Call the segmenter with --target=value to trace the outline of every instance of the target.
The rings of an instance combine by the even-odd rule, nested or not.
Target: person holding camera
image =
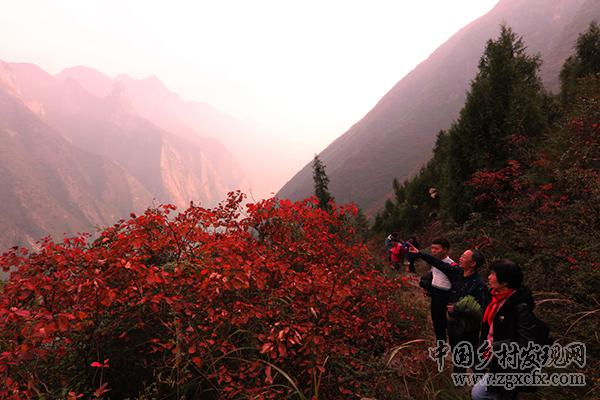
[[[392,244],[391,248],[389,252],[389,256],[391,263],[393,267],[396,271],[401,271],[404,260],[405,247],[402,241],[398,237],[394,237],[392,240]]]
[[[431,248],[432,255],[422,253],[414,246],[409,244],[408,249],[409,253],[413,253],[431,265],[431,281],[424,279],[418,284],[427,291],[431,298],[431,315],[436,341],[447,341],[447,317],[446,319],[447,306],[450,301],[453,285],[451,280],[459,280],[462,273],[455,263],[448,255],[450,244],[445,238],[437,238],[432,241]]]
[[[414,246],[409,246],[409,253],[420,258],[445,275],[452,285],[444,309],[444,315],[449,342],[452,349],[460,342],[465,341],[471,344],[473,349],[477,348],[481,323],[482,309],[487,302],[489,296],[487,288],[478,270],[485,262],[484,256],[477,249],[468,249],[461,256],[458,264],[449,264],[435,257],[421,252]],[[465,372],[464,368],[454,366],[454,372]],[[441,311],[438,312],[437,318],[441,318]]]

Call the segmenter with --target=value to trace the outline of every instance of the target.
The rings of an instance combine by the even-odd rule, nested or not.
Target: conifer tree
[[[575,54],[569,57],[564,64],[560,74],[561,86],[561,97],[564,103],[571,102],[576,95],[579,80],[584,77],[600,73],[600,27],[594,20],[585,32],[578,37],[575,48]]]
[[[457,121],[448,131],[446,160],[444,164],[440,198],[444,215],[448,219],[461,222],[467,219],[469,213],[473,211],[471,194],[465,184],[471,177],[473,173],[481,169],[495,169],[503,167],[511,156],[511,141],[516,137],[536,137],[541,133],[546,125],[547,118],[544,109],[546,98],[538,72],[541,61],[539,56],[528,56],[524,42],[508,26],[502,26],[498,39],[488,41],[479,63],[479,71],[472,84],[464,106]]]
[[[495,170],[506,166],[507,161],[516,157],[514,143],[522,138],[534,143],[548,124],[548,97],[545,93],[538,73],[541,62],[539,56],[528,56],[523,40],[515,34],[510,27],[502,26],[498,37],[488,41],[479,63],[479,70],[473,81],[458,119],[448,130],[439,132],[433,152],[433,157],[417,176],[402,185],[394,182],[395,202],[388,202],[381,215],[375,218],[375,230],[400,223],[412,232],[434,217],[439,217],[448,222],[465,222],[472,211],[486,211],[475,205],[473,192],[467,184],[475,172],[482,170]]]
[[[314,188],[315,194],[319,201],[319,207],[322,209],[327,210],[330,208],[329,203],[333,198],[330,193],[328,189],[329,179],[327,175],[326,176],[325,166],[318,157],[316,154],[313,161],[313,174]]]

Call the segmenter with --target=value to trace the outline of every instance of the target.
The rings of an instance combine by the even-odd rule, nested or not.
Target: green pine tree
[[[473,211],[486,211],[475,207],[474,195],[467,184],[474,172],[484,169],[493,170],[504,167],[509,159],[521,157],[515,151],[513,140],[517,137],[524,137],[533,142],[541,135],[548,123],[549,98],[545,93],[538,72],[540,64],[539,56],[528,56],[523,41],[508,26],[502,26],[499,37],[488,41],[479,63],[479,71],[472,83],[465,103],[456,122],[446,131],[439,131],[432,158],[417,176],[400,185],[396,180],[393,185],[395,199],[387,201],[381,214],[376,216],[374,229],[382,231],[391,229],[411,232],[419,229],[433,219],[441,218],[448,222],[464,222]]]
[[[600,73],[600,27],[594,20],[586,31],[578,37],[575,48],[575,53],[567,59],[560,73],[561,87],[561,98],[564,103],[571,103],[576,97],[580,79],[592,75]]]
[[[327,210],[331,209],[329,204],[333,199],[328,189],[329,179],[325,171],[325,166],[318,157],[316,154],[313,161],[313,174],[314,188],[315,194],[319,201],[319,207],[322,209]]]
[[[465,183],[469,180],[474,172],[483,169],[497,169],[503,167],[508,159],[513,158],[511,140],[517,136],[534,138],[541,134],[547,123],[545,107],[547,97],[538,74],[540,63],[539,56],[528,56],[524,42],[508,26],[502,26],[498,39],[488,41],[479,63],[479,71],[472,84],[464,106],[457,121],[448,132],[446,154],[440,191],[441,208],[446,219],[462,223],[473,209],[473,197]]]

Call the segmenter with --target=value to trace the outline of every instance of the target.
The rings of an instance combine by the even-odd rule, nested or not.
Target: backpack
[[[544,348],[544,351],[542,357],[543,364],[545,365],[548,360],[551,352],[550,348],[555,340],[550,334],[550,329],[547,323],[540,319],[534,314],[536,313],[531,312],[535,326],[533,342],[538,345],[543,346],[549,346]]]
[[[551,345],[554,341],[550,334],[550,329],[547,323],[537,317],[531,308],[526,302],[521,304],[528,306],[531,310],[532,317],[535,324],[534,333],[534,343],[542,346],[547,345]]]

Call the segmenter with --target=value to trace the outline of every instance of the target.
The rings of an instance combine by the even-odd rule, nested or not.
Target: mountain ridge
[[[17,244],[31,245],[42,236],[93,230],[95,226],[110,224],[132,212],[138,212],[157,203],[171,203],[181,208],[187,207],[190,201],[210,207],[223,200],[229,191],[248,187],[233,154],[215,138],[188,138],[165,130],[140,115],[129,88],[123,80],[113,81],[91,68],[80,69],[100,80],[95,88],[97,96],[90,92],[78,79],[68,76],[58,80],[34,64],[0,62],[0,88],[2,92],[0,133],[4,140],[3,157],[0,161],[4,186],[8,189],[4,197],[5,211],[0,212],[0,227],[6,234],[0,237],[0,245],[4,248]],[[156,77],[151,83],[157,87]]]
[[[1,186],[8,189],[2,191],[1,199],[3,206],[0,212],[0,246],[7,247],[13,245],[33,245],[36,240],[49,234],[57,235],[92,230],[98,225],[107,225],[152,201],[152,197],[137,180],[126,173],[123,169],[99,156],[80,150],[43,122],[20,101],[0,87],[0,135],[3,145],[0,151]],[[74,163],[78,168],[71,168]]]
[[[392,194],[392,182],[394,178],[402,181],[417,173],[429,158],[438,132],[449,127],[458,115],[471,79],[475,76],[477,65],[487,40],[498,35],[500,24],[506,23],[522,36],[531,53],[541,53],[543,58],[541,77],[548,90],[557,90],[560,66],[571,51],[577,34],[584,30],[593,18],[600,18],[600,5],[589,0],[502,0],[489,12],[468,24],[447,40],[428,57],[392,87],[368,113],[318,155],[327,167],[332,195],[341,203],[354,201],[370,215],[374,214]],[[311,163],[307,163],[276,193],[279,197],[297,199],[312,195]],[[548,59],[550,54],[557,59]]]

